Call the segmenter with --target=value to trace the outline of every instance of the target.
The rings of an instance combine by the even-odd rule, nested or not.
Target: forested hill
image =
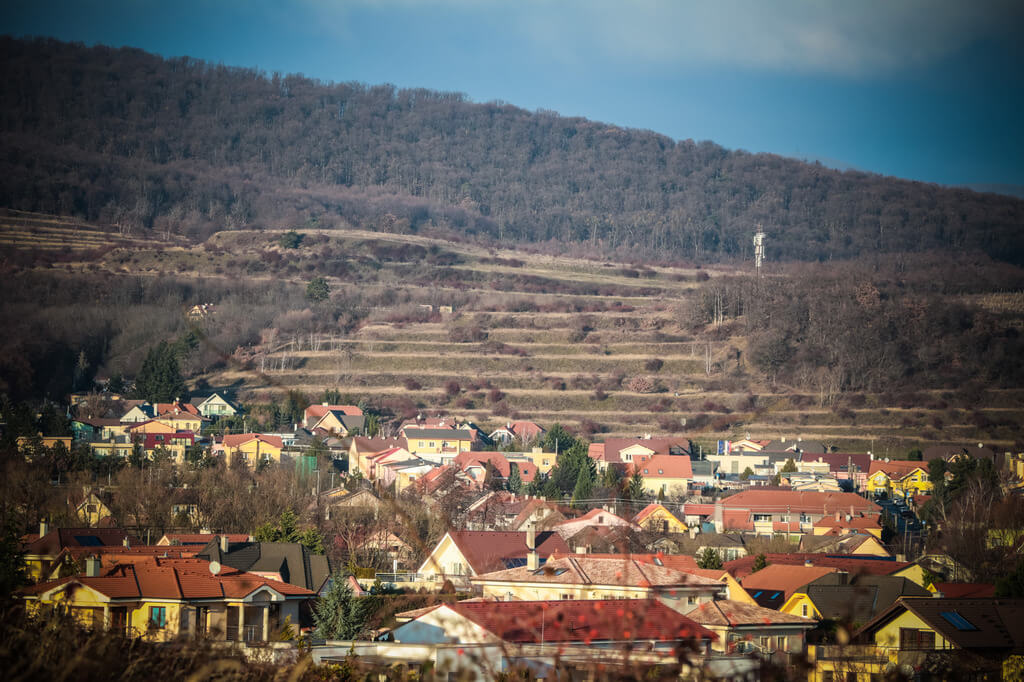
[[[665,136],[496,103],[476,104],[457,94],[354,84],[326,84],[295,76],[269,76],[255,70],[214,65],[187,58],[165,59],[133,49],[90,48],[48,40],[0,39],[0,132],[4,153],[0,159],[0,206],[77,216],[136,230],[150,228],[198,237],[226,226],[286,226],[303,220],[395,231],[443,229],[510,242],[579,241],[608,251],[628,249],[699,262],[749,256],[752,233],[760,223],[769,234],[768,256],[775,259],[849,258],[869,250],[980,249],[997,258],[1024,263],[1024,201],[853,172],[841,172],[772,155],[731,152],[710,142],[674,141]]]

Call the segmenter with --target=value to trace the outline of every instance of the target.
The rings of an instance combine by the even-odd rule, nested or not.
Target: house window
[[[804,618],[808,616],[808,608],[806,604],[801,605],[801,614]]]
[[[564,593],[562,594],[561,595],[561,600],[569,600],[570,596],[569,594]]]
[[[160,606],[151,606],[149,612],[149,623],[151,627],[160,628],[164,628],[166,625],[166,607]]]
[[[697,596],[692,595],[688,596],[687,601],[688,605],[696,605],[698,602]]]
[[[89,514],[95,514],[97,510],[96,505],[94,504],[90,504],[86,507],[88,515]]]
[[[803,524],[809,523],[811,522],[810,517],[809,515],[805,513],[801,513],[800,516],[800,523]]]
[[[772,514],[753,514],[753,522],[768,522],[772,521]]]
[[[788,641],[786,636],[778,636],[777,641],[776,650],[781,651],[788,651]]]
[[[900,628],[900,650],[930,650],[935,648],[935,633],[930,630],[925,630],[910,628]]]

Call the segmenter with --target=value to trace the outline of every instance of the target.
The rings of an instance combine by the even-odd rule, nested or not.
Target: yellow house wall
[[[524,453],[524,456],[535,466],[539,473],[546,474],[554,467],[557,458],[557,454],[553,452],[536,452]]]
[[[484,596],[500,600],[512,599],[529,601],[544,600],[561,600],[566,594],[568,599],[642,599],[654,596],[649,588],[610,585],[606,586],[594,585],[578,586],[580,585],[550,583],[486,583],[481,585]]]
[[[689,479],[683,478],[674,478],[643,475],[643,478],[646,490],[653,495],[657,495],[664,485],[665,495],[681,495],[686,493]]]
[[[925,587],[926,582],[924,574],[924,569],[919,565],[913,564],[891,575],[899,577],[904,577],[921,586]]]
[[[663,522],[668,521],[668,532],[681,533],[687,531],[687,526],[668,511],[662,508],[658,508],[647,517],[641,524],[646,528],[661,532],[663,526]]]
[[[876,631],[874,638],[875,645],[892,654],[899,649],[900,638],[899,633],[901,628],[909,628],[934,631],[931,627],[910,611],[906,611],[894,619],[883,627]],[[940,650],[954,647],[936,631],[935,636],[935,647]]]
[[[281,449],[265,442],[254,439],[237,447],[235,451],[240,452],[246,455],[247,461],[251,464],[257,463],[261,459],[268,458],[273,461],[280,462],[281,456]]]
[[[793,594],[779,610],[784,613],[810,618],[821,619],[821,614],[814,605],[813,602],[806,594],[797,592]],[[804,614],[804,606],[808,607]]]
[[[472,575],[473,571],[457,546],[447,535],[422,566],[419,572],[427,576],[452,575],[457,575],[461,574]],[[461,570],[455,565],[461,565]]]

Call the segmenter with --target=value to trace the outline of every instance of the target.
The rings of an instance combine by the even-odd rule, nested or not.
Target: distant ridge
[[[0,206],[74,217],[139,230],[151,229],[201,238],[226,228],[314,224],[322,227],[351,226],[390,232],[431,231],[485,242],[579,244],[595,253],[695,262],[732,261],[751,257],[751,236],[759,225],[766,231],[768,260],[829,260],[870,253],[937,250],[978,251],[1016,263],[1024,263],[1024,200],[831,168],[777,156],[727,150],[711,142],[675,141],[662,135],[495,103],[472,103],[462,94],[359,84],[327,84],[305,78],[211,64],[189,58],[164,59],[133,48],[88,47],[46,39],[22,40],[0,37],[0,128],[6,153],[0,163]]]

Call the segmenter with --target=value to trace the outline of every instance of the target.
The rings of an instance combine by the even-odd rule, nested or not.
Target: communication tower
[[[764,245],[765,233],[761,231],[759,225],[759,230],[753,237],[755,265],[757,275],[760,276],[762,264],[764,259]]]

